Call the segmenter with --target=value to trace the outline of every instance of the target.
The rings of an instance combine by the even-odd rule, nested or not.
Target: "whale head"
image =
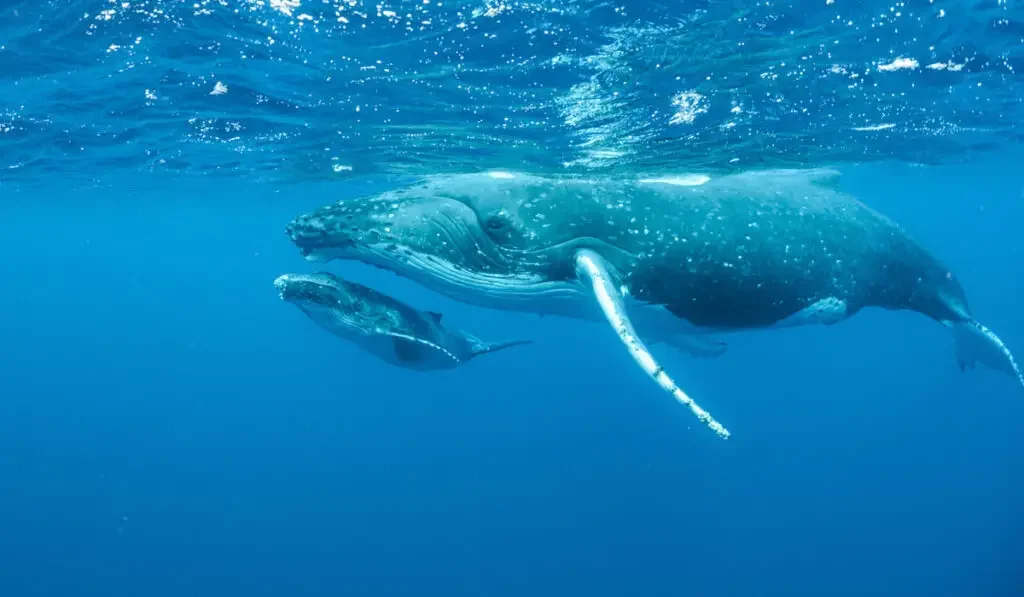
[[[319,325],[337,335],[360,343],[363,337],[385,330],[404,329],[408,327],[407,314],[410,310],[390,297],[359,284],[347,281],[327,272],[312,273],[288,273],[278,276],[274,281],[274,285],[283,301],[293,304]]]
[[[359,310],[354,296],[349,292],[345,282],[339,279],[332,274],[324,272],[311,274],[289,273],[278,276],[274,281],[274,285],[278,292],[281,299],[294,304],[304,310],[319,309],[339,309],[350,312]]]
[[[305,257],[311,261],[354,260],[384,268],[460,300],[487,305],[509,301],[534,300],[537,296],[575,292],[576,278],[570,256],[579,233],[553,208],[572,204],[573,197],[558,197],[550,182],[523,175],[492,172],[488,173],[433,177],[413,186],[376,195],[347,199],[295,217],[287,226],[286,232]]]

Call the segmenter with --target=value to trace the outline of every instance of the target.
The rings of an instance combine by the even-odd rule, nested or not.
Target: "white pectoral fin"
[[[685,405],[704,423],[724,439],[728,439],[731,433],[719,423],[679,388],[658,363],[636,333],[627,313],[622,295],[614,283],[605,260],[593,250],[581,249],[575,255],[576,272],[581,281],[588,282],[603,313],[635,360],[648,375],[663,389],[681,403]]]
[[[1024,386],[1024,376],[1019,368],[1013,355],[1009,349],[996,334],[979,322],[971,320],[946,323],[953,330],[955,344],[957,363],[961,370],[972,368],[979,362],[991,368],[1014,377]]]

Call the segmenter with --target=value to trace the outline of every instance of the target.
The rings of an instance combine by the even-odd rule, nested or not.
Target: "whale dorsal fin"
[[[441,324],[443,315],[442,313],[431,311],[427,311],[427,315],[436,323]]]
[[[575,256],[576,271],[580,280],[590,285],[595,298],[605,316],[634,359],[641,367],[660,387],[689,408],[694,415],[724,439],[729,439],[730,432],[718,422],[682,390],[675,383],[653,356],[636,333],[627,313],[622,295],[613,280],[608,264],[599,254],[589,249],[580,249]]]

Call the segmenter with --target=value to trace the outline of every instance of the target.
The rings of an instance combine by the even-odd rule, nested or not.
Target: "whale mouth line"
[[[401,253],[397,253],[391,244],[382,243],[362,246],[358,251],[347,250],[342,253],[333,253],[324,257],[354,261],[389,272],[456,300],[498,309],[518,309],[529,303],[575,298],[579,292],[573,283],[551,279],[538,273],[503,267],[498,271],[489,272],[476,267],[471,267],[428,252],[422,252],[403,245]]]

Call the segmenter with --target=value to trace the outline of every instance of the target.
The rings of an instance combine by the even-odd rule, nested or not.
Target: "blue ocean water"
[[[1024,395],[1012,380],[987,370],[959,372],[947,330],[916,314],[868,310],[842,325],[732,335],[727,354],[700,361],[658,350],[675,377],[735,434],[723,443],[644,379],[608,330],[588,323],[479,309],[445,299],[388,273],[350,264],[309,265],[285,236],[284,225],[297,214],[346,197],[393,187],[421,174],[500,167],[558,173],[721,172],[756,167],[829,165],[842,170],[842,187],[901,223],[961,277],[976,315],[1024,354],[1021,140],[1024,12],[1014,2],[596,2],[283,0],[6,2],[0,9],[0,386],[0,596],[406,595],[1009,596],[1024,595]],[[424,374],[389,367],[324,333],[276,296],[275,276],[321,266],[413,303],[488,338],[531,337],[533,346],[483,358],[455,371]]]

